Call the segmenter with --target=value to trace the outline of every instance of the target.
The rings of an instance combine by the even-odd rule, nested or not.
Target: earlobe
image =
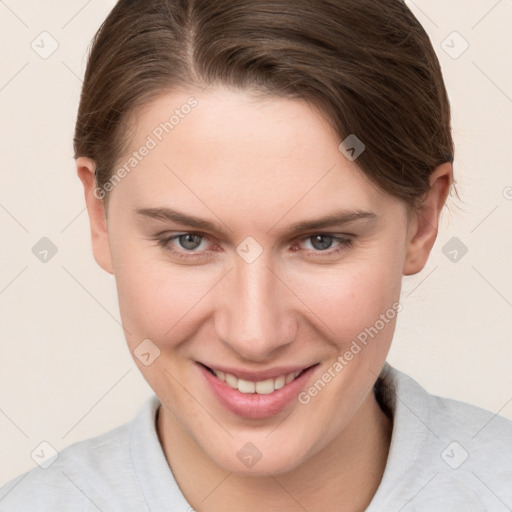
[[[418,273],[424,268],[436,239],[439,225],[439,220],[442,209],[446,201],[453,179],[452,163],[444,163],[435,169],[430,178],[430,188],[425,195],[421,206],[417,211],[411,212],[408,227],[406,254],[403,271],[403,275],[412,275]]]
[[[95,173],[95,163],[92,159],[85,157],[78,157],[76,160],[77,174],[81,181],[84,188],[84,194],[87,207],[90,225],[91,239],[93,254],[96,261],[106,272],[113,274],[112,258],[108,234],[108,228],[105,207],[103,199],[96,186]]]

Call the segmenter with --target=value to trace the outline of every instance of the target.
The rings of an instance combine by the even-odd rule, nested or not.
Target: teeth
[[[238,385],[238,380],[234,375],[230,374],[225,374],[225,380],[226,384],[234,389],[237,389]],[[214,373],[218,373],[215,371],[214,369]]]
[[[285,384],[287,384],[294,380],[295,376],[294,374],[288,374],[285,378]]]
[[[285,386],[286,381],[286,377],[285,376],[281,376],[277,378],[276,378],[274,383],[274,387],[276,390],[280,389]]]
[[[240,392],[245,393],[254,393],[256,387],[254,382],[247,381],[242,379],[238,379],[238,383],[237,388]]]
[[[231,388],[236,389],[242,393],[247,394],[257,393],[258,394],[269,394],[283,387],[291,382],[300,374],[302,370],[297,371],[289,374],[280,376],[274,379],[267,379],[262,381],[254,382],[238,378],[231,374],[215,370],[212,370],[219,379],[227,384]]]
[[[268,379],[266,380],[257,382],[255,385],[255,391],[259,394],[268,394],[272,393],[275,389],[275,379]]]

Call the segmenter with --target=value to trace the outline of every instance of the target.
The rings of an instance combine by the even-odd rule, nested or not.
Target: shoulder
[[[133,422],[129,422],[98,436],[74,443],[62,450],[49,460],[42,447],[40,465],[6,483],[0,490],[0,512],[43,512],[59,510],[87,511],[92,510],[114,510],[108,504],[112,496],[116,495],[116,502],[123,502],[122,495],[126,496],[127,502],[119,504],[123,510],[134,510],[133,498],[128,491],[137,489],[138,483],[132,467],[130,448],[130,438]],[[141,503],[139,510],[146,510]]]
[[[429,408],[431,412],[431,420],[432,426],[454,433],[459,433],[463,437],[477,440],[481,447],[485,445],[486,450],[500,451],[502,447],[512,448],[512,421],[500,415],[468,403],[429,394]]]
[[[471,455],[478,460],[486,459],[494,461],[497,467],[502,460],[505,466],[512,470],[512,457],[510,457],[512,448],[512,421],[500,415],[468,403],[448,398],[430,394],[412,378],[394,369],[395,379],[398,388],[397,397],[407,406],[420,413],[431,435],[436,438],[452,439],[454,443],[465,441],[471,449]],[[424,403],[424,407],[419,405]]]
[[[512,505],[512,422],[494,413],[463,402],[430,394],[412,378],[386,364],[381,377],[381,398],[393,413],[393,431],[388,461],[379,496],[383,499],[391,499],[391,503],[409,503],[417,506],[416,510],[431,510],[433,506],[456,510],[461,509],[478,511],[491,510],[505,510]]]
[[[440,457],[449,469],[452,476],[460,483],[465,483],[474,490],[479,489],[480,493],[488,497],[491,502],[496,502],[493,506],[497,507],[499,502],[505,503],[512,508],[512,422],[498,414],[464,402],[432,395],[429,395],[430,427],[438,436],[439,442],[432,441],[437,447],[442,443]]]

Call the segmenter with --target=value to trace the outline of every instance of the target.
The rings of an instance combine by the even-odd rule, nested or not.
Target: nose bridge
[[[219,337],[242,357],[253,360],[262,360],[268,357],[276,349],[289,343],[293,340],[293,320],[288,306],[286,288],[280,281],[272,267],[265,252],[261,256],[251,263],[246,262],[243,258],[238,258],[224,290],[227,298],[222,303],[225,309],[221,312],[222,322]]]

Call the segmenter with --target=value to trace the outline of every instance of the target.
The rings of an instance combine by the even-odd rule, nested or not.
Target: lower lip
[[[230,411],[240,416],[251,419],[258,419],[267,418],[279,413],[283,410],[292,402],[297,399],[298,395],[303,388],[307,380],[314,370],[316,365],[311,367],[306,370],[293,381],[282,388],[269,394],[260,394],[254,393],[246,394],[232,388],[215,376],[203,366],[198,363],[197,365],[219,402]]]

